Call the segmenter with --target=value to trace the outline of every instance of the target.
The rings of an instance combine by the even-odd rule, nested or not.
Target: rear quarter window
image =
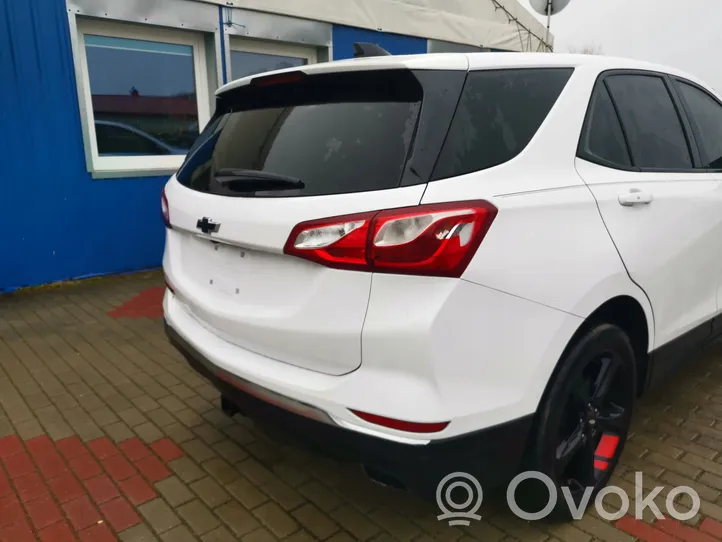
[[[543,68],[539,69],[516,69],[490,70],[471,72],[468,76],[451,126],[433,175],[434,180],[466,174],[485,169],[507,162],[519,154],[527,145],[549,113],[573,73],[573,68]]]
[[[583,158],[609,166],[627,168],[632,167],[631,159],[625,137],[615,108],[605,83],[601,82],[596,87],[588,110],[578,155]]]

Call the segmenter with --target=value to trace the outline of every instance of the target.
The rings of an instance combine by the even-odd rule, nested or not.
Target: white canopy
[[[290,16],[400,34],[453,42],[462,44],[519,51],[544,51],[545,27],[517,0],[204,0],[220,5]]]

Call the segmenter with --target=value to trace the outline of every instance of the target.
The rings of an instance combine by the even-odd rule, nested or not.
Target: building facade
[[[375,42],[393,54],[489,50],[528,51],[548,50],[542,25],[515,0],[333,0],[0,0],[0,156],[2,163],[0,206],[0,291],[72,279],[159,267],[165,238],[158,205],[161,187],[183,160],[183,156],[213,112],[215,89],[232,79],[279,68],[353,57],[353,42]]]

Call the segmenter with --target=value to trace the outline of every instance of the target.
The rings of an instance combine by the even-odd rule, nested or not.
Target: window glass
[[[411,72],[386,70],[381,72],[345,72],[317,75],[300,82],[265,87],[245,86],[222,97],[215,117],[204,130],[177,175],[179,182],[195,190],[230,196],[288,197],[336,194],[393,188],[399,185],[416,127],[423,94],[420,84]],[[227,180],[250,172],[277,175],[302,181],[303,185],[282,190],[263,190],[263,184]]]
[[[301,66],[307,64],[307,59],[297,57],[276,55],[242,51],[231,51],[231,71],[233,79],[237,79],[251,75],[281,69]]]
[[[691,85],[679,82],[678,86],[690,110],[692,118],[698,129],[700,137],[698,142],[704,163],[703,167],[711,169],[722,169],[722,106],[707,93]]]
[[[664,82],[661,77],[640,75],[614,75],[605,79],[617,107],[628,139],[634,166],[644,168],[675,169],[692,169],[692,162],[680,119]]]
[[[199,129],[192,46],[85,34],[85,44],[94,119],[109,122],[96,134],[99,156],[148,154],[152,155],[185,154],[198,135]]]
[[[494,166],[512,159],[525,148],[548,114],[572,74],[573,69],[509,69],[471,72],[468,77],[460,101],[434,173],[434,179],[438,179],[465,174]]]
[[[591,102],[583,146],[584,153],[615,165],[631,167],[631,162],[621,126],[607,89],[604,84],[598,84]]]
[[[157,142],[149,135],[138,131],[130,126],[118,123],[114,123],[107,121],[95,121],[95,128],[99,154],[102,155],[130,156],[134,155],[143,156],[145,155],[170,154],[169,150]],[[122,149],[122,153],[118,151]]]

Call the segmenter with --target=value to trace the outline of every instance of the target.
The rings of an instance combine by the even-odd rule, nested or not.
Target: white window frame
[[[230,36],[230,51],[246,52],[291,57],[302,58],[307,60],[307,64],[314,64],[318,62],[318,56],[316,46],[299,45],[282,42],[278,42],[267,40],[257,40],[234,36]],[[239,78],[232,73],[232,63],[229,62],[229,81]]]
[[[132,39],[193,46],[193,61],[199,129],[201,131],[210,119],[210,103],[204,38],[200,33],[155,27],[148,27],[79,18],[77,22],[77,48],[75,52],[75,66],[78,83],[78,95],[88,171],[96,178],[131,176],[147,176],[172,174],[179,168],[186,156],[181,155],[167,156],[140,156],[118,157],[99,156],[95,128],[95,122],[85,44],[85,34]]]

